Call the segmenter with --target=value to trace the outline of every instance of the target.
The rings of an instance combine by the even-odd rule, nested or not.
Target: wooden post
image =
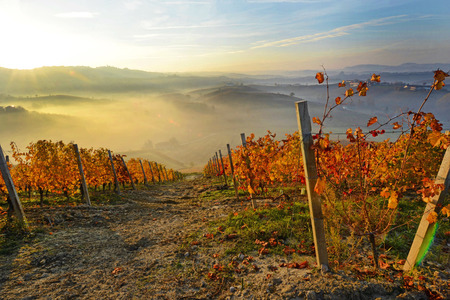
[[[9,195],[8,196],[12,205],[14,212],[20,223],[26,226],[26,218],[19,198],[12,179],[10,173],[6,160],[3,153],[2,147],[0,145],[0,170],[6,186]]]
[[[166,179],[166,181],[169,181],[169,178],[166,167],[164,166],[163,170],[164,168],[164,175]]]
[[[111,164],[114,177],[115,183],[115,192],[118,194],[120,194],[120,189],[118,180],[117,175],[115,169],[114,162],[112,157],[111,152],[112,151],[108,150],[108,153]]]
[[[153,173],[152,166],[149,160],[148,163],[150,170],[152,178],[152,182],[155,183],[155,178]]]
[[[159,169],[159,165],[155,162],[155,167],[157,172],[158,178],[158,183],[161,183],[162,181],[161,174]]]
[[[221,162],[223,173],[224,180],[225,182],[225,186],[227,186],[228,185],[227,178],[225,170],[224,163],[222,155],[221,150],[219,150],[219,154]]]
[[[444,184],[444,189],[439,194],[432,197],[431,201],[426,204],[425,210],[419,225],[409,253],[403,269],[406,271],[412,270],[426,254],[428,245],[432,242],[434,229],[437,224],[430,224],[427,219],[430,213],[433,212],[439,213],[440,207],[444,202],[450,188],[450,147],[448,147],[446,151],[439,170],[435,180],[435,184]]]
[[[245,138],[245,133],[241,133],[241,137],[242,145],[244,148],[247,148],[246,137]],[[257,206],[256,200],[254,199],[252,194],[250,194],[252,206],[255,209]],[[246,161],[246,163],[249,170],[250,168],[250,162],[247,156]],[[252,184],[252,178],[250,178],[251,186]]]
[[[327,248],[325,236],[324,223],[321,205],[321,198],[314,190],[314,188],[318,178],[317,168],[316,167],[314,150],[310,148],[313,144],[313,141],[311,133],[311,120],[308,111],[307,101],[296,102],[297,119],[299,128],[299,130],[304,167],[310,214],[314,240],[317,265],[325,272],[329,270],[328,261]]]
[[[238,187],[235,175],[234,174],[234,169],[232,157],[232,154],[229,143],[228,145],[227,143],[228,156],[229,156],[231,172],[231,175],[233,179],[233,182],[235,191],[236,199],[239,200],[239,196]]]
[[[146,175],[143,164],[142,165],[142,160],[139,160],[141,167],[144,178],[144,184],[147,185],[148,185],[148,181]]]
[[[77,161],[81,179],[81,183],[83,191],[83,197],[85,197],[86,203],[89,206],[91,206],[91,203],[89,194],[86,182],[83,168],[80,154],[79,149],[77,144],[73,144],[77,158]]]
[[[122,155],[121,157],[122,161],[124,166],[129,178],[132,185],[133,190],[136,190],[136,188],[135,184],[131,175],[124,159]]]
[[[243,147],[246,147],[247,145],[246,140],[245,133],[241,133],[241,139]]]

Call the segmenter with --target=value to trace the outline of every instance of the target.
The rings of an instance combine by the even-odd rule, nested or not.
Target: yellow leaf
[[[323,192],[325,188],[326,181],[325,178],[318,178],[318,179],[314,188],[314,190],[317,194],[321,195]]]
[[[377,118],[378,117],[374,117],[370,118],[367,124],[367,127],[369,127],[378,121]]]
[[[437,218],[438,216],[436,212],[434,211],[432,211],[432,213],[431,211],[427,217],[428,222],[431,224],[433,224],[437,222]]]
[[[431,132],[427,138],[427,141],[434,147],[438,147],[441,143],[443,139],[440,132]]]
[[[345,96],[348,97],[353,96],[354,92],[352,88],[351,88],[347,90],[346,89]]]
[[[390,196],[390,192],[388,186],[387,188],[383,189],[380,193],[381,196],[385,198],[391,197]]]
[[[397,207],[398,203],[398,194],[392,190],[391,195],[388,201],[389,201],[388,204],[388,208],[393,209],[395,209]]]
[[[436,85],[435,86],[435,90],[439,90],[443,88],[445,85],[446,84],[442,81],[438,81]]]
[[[324,74],[323,72],[319,72],[317,73],[315,78],[317,79],[319,84],[323,83],[324,79]]]
[[[380,82],[380,77],[382,76],[374,74],[373,74],[371,78],[371,81],[378,82]]]
[[[248,188],[248,192],[251,194],[254,194],[255,193],[251,186],[252,185],[248,185],[247,190]]]

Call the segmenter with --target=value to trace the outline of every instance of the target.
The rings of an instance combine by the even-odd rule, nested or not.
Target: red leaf
[[[320,84],[324,82],[324,73],[322,72],[318,72],[315,77],[318,81],[319,85]]]

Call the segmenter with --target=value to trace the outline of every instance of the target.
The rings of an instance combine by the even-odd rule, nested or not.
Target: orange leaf
[[[335,100],[336,104],[339,105],[342,103],[341,98],[342,97],[337,97]]]
[[[448,205],[442,208],[441,213],[444,215],[446,215],[446,217],[450,217],[450,204],[448,204]]]
[[[398,196],[397,192],[393,191],[392,190],[391,195],[388,201],[388,208],[392,209],[396,209],[396,208],[398,204]]]
[[[315,77],[318,81],[319,85],[320,84],[324,82],[324,73],[322,72],[318,72]]]
[[[312,120],[312,122],[317,124],[320,125],[321,123],[320,119],[316,117],[313,117]]]
[[[344,80],[342,80],[342,82],[337,85],[340,87],[345,87],[346,85]]]
[[[378,82],[380,82],[380,77],[382,76],[374,74],[373,74],[371,78],[371,81]]]
[[[380,268],[385,270],[389,268],[390,266],[389,264],[382,261],[379,261]]]
[[[325,189],[326,183],[325,178],[319,177],[314,188],[314,190],[317,194],[321,195]]]
[[[446,80],[444,79],[450,75],[439,69],[435,71],[434,79],[440,82],[444,80]]]
[[[437,222],[437,218],[438,216],[436,212],[434,211],[432,211],[432,213],[431,211],[427,217],[428,222],[431,224],[433,224]]]
[[[401,127],[401,126],[398,122],[394,122],[396,123],[393,123],[393,129],[397,129]]]
[[[371,118],[370,118],[367,124],[367,127],[369,127],[374,124],[378,121],[377,118],[378,117],[373,117]]]
[[[352,88],[351,88],[347,90],[346,89],[345,96],[348,97],[353,96],[354,92]]]
[[[438,81],[434,88],[436,89],[434,90],[441,90],[445,85],[446,84],[442,81]]]

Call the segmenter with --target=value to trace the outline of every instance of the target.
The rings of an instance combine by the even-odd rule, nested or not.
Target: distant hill
[[[439,69],[446,71],[450,70],[450,64],[441,64],[437,63],[429,64],[405,63],[400,65],[394,66],[383,65],[371,64],[367,64],[357,65],[349,67],[342,69],[343,72],[352,72],[356,73],[367,72],[373,72],[378,73],[382,72],[397,73],[403,73],[407,72],[411,73],[418,72],[428,72],[433,71]]]

